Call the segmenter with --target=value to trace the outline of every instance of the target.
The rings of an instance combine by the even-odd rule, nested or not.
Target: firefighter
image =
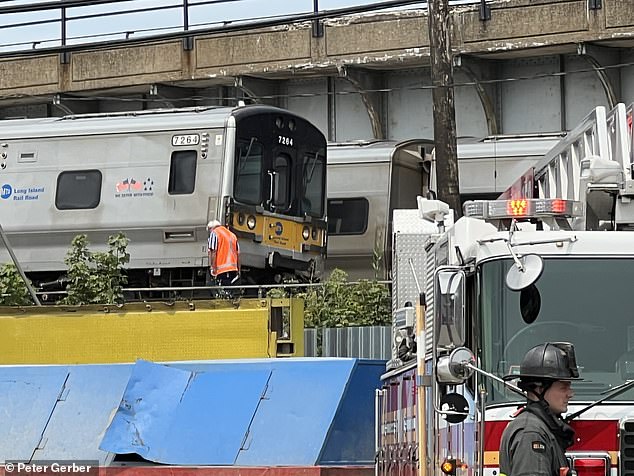
[[[527,404],[518,411],[503,433],[500,448],[500,474],[508,476],[567,476],[571,473],[564,451],[573,444],[574,431],[563,419],[561,415],[567,411],[568,403],[574,394],[571,388],[572,381],[580,380],[573,345],[568,343],[545,343],[532,348],[526,354],[521,362],[519,374],[505,376],[505,381],[519,377],[518,386],[527,393]]]
[[[239,284],[240,276],[239,245],[236,235],[227,228],[222,226],[218,220],[213,220],[208,223],[207,227],[209,232],[208,243],[208,253],[210,274],[214,279],[216,285],[223,286],[234,286]],[[229,297],[233,297],[233,293],[228,290],[227,293]]]

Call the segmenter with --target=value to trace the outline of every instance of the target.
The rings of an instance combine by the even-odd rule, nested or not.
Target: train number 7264
[[[280,144],[292,147],[294,145],[293,140],[293,138],[283,136],[279,135],[278,138],[278,144]]]

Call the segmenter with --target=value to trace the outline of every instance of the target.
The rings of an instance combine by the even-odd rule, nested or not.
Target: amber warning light
[[[557,198],[547,199],[530,199],[518,198],[520,199],[498,200],[484,200],[466,201],[463,208],[464,216],[476,218],[495,220],[500,219],[525,219],[545,217],[578,217],[583,215],[583,204],[578,201]]]
[[[456,461],[453,459],[447,459],[442,463],[441,468],[442,472],[447,475],[455,475],[456,473]]]

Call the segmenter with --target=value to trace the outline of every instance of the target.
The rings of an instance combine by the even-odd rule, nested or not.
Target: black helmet
[[[508,375],[503,378],[507,380],[518,378],[523,382],[546,380],[550,381],[561,380],[582,380],[579,376],[579,371],[576,362],[574,347],[571,343],[556,342],[541,344],[530,349],[525,355],[521,363],[519,374]]]

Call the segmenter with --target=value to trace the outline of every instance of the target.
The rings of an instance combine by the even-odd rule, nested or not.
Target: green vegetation
[[[389,287],[374,280],[362,280],[357,283],[349,284],[347,273],[336,268],[322,286],[311,288],[301,296],[305,299],[305,327],[334,327],[357,326],[387,325],[391,323],[391,303]]]
[[[26,285],[14,264],[4,264],[0,269],[0,305],[15,306],[32,305],[33,303],[31,296]]]
[[[362,280],[356,283],[350,283],[346,272],[336,268],[330,275],[328,279],[319,286],[312,286],[306,291],[297,293],[296,296],[305,300],[304,319],[305,327],[310,328],[360,326],[389,325],[391,321],[391,299],[389,287],[374,280]],[[268,296],[273,298],[286,296],[286,292],[280,288],[269,291]]]
[[[129,240],[122,232],[108,238],[108,252],[89,252],[86,235],[78,235],[73,240],[65,261],[68,267],[67,277],[69,281],[67,285],[67,296],[60,302],[64,304],[78,305],[83,304],[111,304],[123,302],[123,287],[127,282],[127,278],[124,272],[124,265],[129,262],[130,256],[127,252],[127,247]]]

